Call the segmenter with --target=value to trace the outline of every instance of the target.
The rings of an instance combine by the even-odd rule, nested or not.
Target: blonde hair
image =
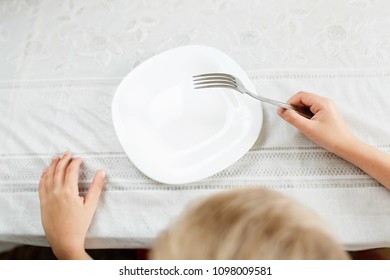
[[[219,193],[208,198],[187,210],[172,227],[165,231],[156,239],[150,254],[150,258],[155,259],[348,259],[348,255],[326,230],[318,216],[304,207],[296,201],[278,192],[263,188],[252,188],[223,192]]]

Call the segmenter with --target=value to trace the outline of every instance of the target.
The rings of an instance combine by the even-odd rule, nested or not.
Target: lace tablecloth
[[[111,101],[116,88],[121,80],[132,68],[153,55],[176,46],[194,44],[208,45],[222,50],[238,62],[248,74],[262,95],[284,101],[299,90],[312,91],[334,99],[354,133],[362,139],[386,152],[390,152],[389,108],[390,70],[389,52],[390,48],[390,3],[384,0],[316,1],[235,1],[217,0],[185,1],[114,1],[104,0],[72,1],[20,1],[5,0],[0,2],[0,242],[6,246],[10,243],[47,245],[41,224],[37,188],[41,172],[53,155],[69,150],[85,159],[85,164],[81,173],[81,188],[87,188],[94,171],[99,168],[107,169],[109,177],[85,245],[90,248],[148,247],[155,236],[173,220],[192,200],[225,189],[251,185],[274,188],[294,197],[322,215],[348,250],[390,246],[390,192],[357,168],[315,145],[277,116],[274,107],[263,104],[264,118],[263,129],[255,145],[244,157],[227,169],[205,180],[182,186],[163,185],[147,178],[135,168],[125,155],[116,137],[111,120]]]

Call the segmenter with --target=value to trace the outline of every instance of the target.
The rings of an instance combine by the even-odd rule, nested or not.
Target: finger
[[[45,168],[42,172],[41,177],[38,188],[40,200],[42,197],[46,192],[46,188],[45,185],[46,187],[47,174],[48,168]]]
[[[322,105],[324,102],[325,98],[321,96],[317,95],[313,93],[305,92],[301,91],[291,97],[288,101],[288,103],[292,105],[309,107],[311,112],[315,114],[322,109]]]
[[[101,171],[96,172],[91,185],[89,189],[85,198],[84,203],[90,210],[91,212],[95,212],[95,211],[97,207],[102,190],[105,184],[106,174],[107,173],[103,170],[99,170]]]
[[[293,110],[289,110],[283,109],[285,110],[278,110],[278,112],[279,116],[302,132],[306,131],[308,127],[312,124],[312,121],[302,116]]]
[[[278,107],[277,112],[277,113],[280,117],[284,112],[286,109],[281,107]]]
[[[64,184],[66,187],[73,188],[73,190],[78,192],[78,188],[79,172],[80,167],[82,163],[83,162],[81,158],[76,158],[71,161],[66,170]]]
[[[311,106],[317,96],[317,95],[308,92],[300,91],[293,95],[288,101],[289,104],[296,105],[302,105]]]
[[[71,158],[71,153],[69,152],[65,152],[65,153],[61,159],[58,163],[55,169],[54,176],[54,187],[61,187],[63,186],[66,172],[66,168],[67,168],[70,162]]]
[[[42,174],[41,180],[40,187],[41,188],[45,189],[45,191],[50,191],[53,187],[54,173],[57,165],[60,160],[61,159],[57,156],[54,156],[52,160],[49,166],[50,167],[45,168],[45,169]]]

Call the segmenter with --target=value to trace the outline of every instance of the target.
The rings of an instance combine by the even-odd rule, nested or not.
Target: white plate
[[[248,77],[236,62],[225,54],[213,48],[204,46],[186,46],[176,48],[154,56],[131,71],[120,84],[113,99],[112,108],[113,123],[120,142],[125,152],[136,167],[147,176],[159,182],[170,184],[184,184],[208,177],[228,167],[245,154],[252,146],[258,137],[262,124],[262,110],[260,102],[248,96],[229,89],[193,89],[192,76],[200,73],[219,72],[230,73],[240,78],[246,87],[252,92],[256,92],[255,88]]]

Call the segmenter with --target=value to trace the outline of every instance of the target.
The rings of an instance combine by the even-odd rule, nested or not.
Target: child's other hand
[[[326,149],[336,154],[346,146],[354,137],[349,130],[342,116],[333,101],[327,98],[316,95],[312,93],[300,92],[289,98],[288,104],[308,106],[314,115],[310,120],[305,118],[293,111],[280,108],[278,110],[278,114],[286,121],[294,126],[312,141]]]
[[[78,173],[82,160],[79,158],[71,159],[71,153],[65,153],[62,158],[57,157],[53,159],[50,166],[43,172],[39,186],[39,192],[42,222],[48,242],[52,247],[54,254],[61,259],[80,259],[89,258],[84,249],[84,245],[86,234],[90,225],[97,206],[102,189],[105,183],[105,171],[101,170],[96,172],[91,185],[85,197],[79,196],[78,183]]]

